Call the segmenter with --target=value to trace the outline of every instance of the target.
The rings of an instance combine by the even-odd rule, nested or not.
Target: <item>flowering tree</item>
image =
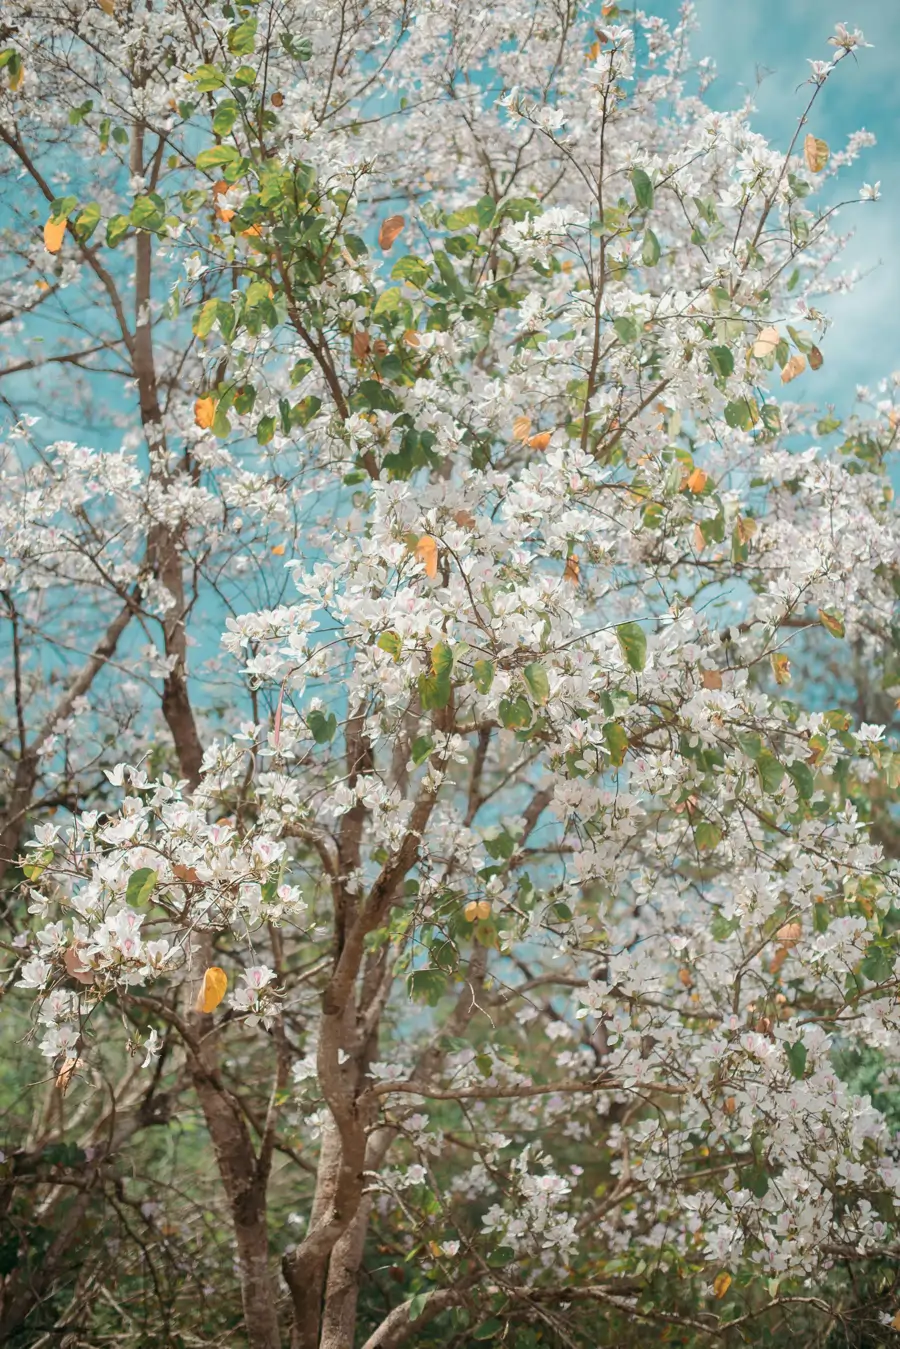
[[[891,390],[846,423],[789,400],[823,380],[824,294],[838,287],[835,178],[869,138],[836,153],[814,134],[817,99],[863,38],[839,25],[827,61],[812,61],[805,108],[786,153],[702,100],[711,71],[688,56],[689,26],[562,0],[282,4],[134,7],[125,0],[13,3],[1,55],[0,132],[9,215],[1,317],[10,336],[2,593],[10,642],[2,855],[19,890],[7,907],[9,1017],[32,999],[35,1036],[54,1082],[46,1114],[0,1173],[9,1213],[27,1175],[49,1241],[37,1268],[14,1221],[4,1260],[0,1328],[8,1338],[87,1306],[93,1275],[76,1283],[67,1309],[51,1301],[99,1192],[130,1202],[116,1165],[190,1112],[208,1139],[233,1266],[223,1263],[208,1326],[182,1305],[175,1324],[217,1344],[239,1324],[253,1347],[642,1343],[655,1324],[676,1344],[826,1336],[834,1323],[891,1322],[900,1169],[891,1116],[900,1027],[892,803],[900,760],[870,716],[892,698],[900,544],[886,471],[898,419]],[[146,1187],[134,1236],[152,1276],[174,1234]],[[77,439],[36,440],[35,398],[53,423],[80,423]],[[836,643],[844,654],[832,682],[821,673]]]

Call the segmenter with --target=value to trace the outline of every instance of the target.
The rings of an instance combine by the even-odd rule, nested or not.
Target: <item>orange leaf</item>
[[[806,357],[801,353],[795,353],[787,362],[782,371],[781,381],[785,384],[790,382],[802,373],[806,367]]]
[[[548,446],[551,440],[552,432],[546,431],[535,434],[528,439],[528,445],[532,448],[539,450],[545,450]]]
[[[194,868],[183,864],[175,864],[173,867],[173,872],[176,878],[187,884],[200,884],[201,880],[199,875]]]
[[[363,360],[367,356],[370,346],[370,338],[368,333],[363,330],[359,330],[353,333],[352,344],[352,350],[354,357],[358,360]]]
[[[49,291],[50,287],[48,282],[42,278],[35,282],[37,289],[43,293],[44,292]]]
[[[436,540],[430,536],[426,535],[420,538],[416,546],[415,553],[416,558],[424,564],[426,576],[430,579],[435,579],[437,575],[438,559],[438,546]]]
[[[217,205],[215,212],[217,217],[221,220],[226,223],[230,221],[234,217],[235,213],[233,209],[218,207]]]
[[[419,333],[414,329],[407,329],[403,335],[403,339],[407,345],[414,348],[418,348],[421,344],[421,339]]]
[[[721,672],[716,669],[706,669],[701,672],[701,680],[704,687],[709,690],[720,690],[723,684]]]
[[[213,192],[214,196],[222,195],[228,192],[229,188],[229,184],[223,179],[219,179],[213,185]]]
[[[476,907],[477,917],[480,919],[485,919],[490,915],[491,909],[491,905],[489,901],[482,900],[478,902]]]
[[[90,984],[94,982],[94,972],[82,963],[77,947],[68,947],[64,956],[64,964],[68,974],[79,982],[85,984]]]
[[[782,653],[773,653],[771,657],[771,663],[774,676],[777,684],[781,685],[785,685],[789,684],[791,680],[790,667],[790,661],[788,657]]]
[[[101,9],[108,15],[113,16],[115,9],[115,0],[98,0],[98,3]]]
[[[261,237],[262,233],[261,227],[257,224],[253,224],[247,229],[241,232],[242,237]]]
[[[776,327],[770,326],[761,330],[752,346],[752,355],[758,358],[763,358],[773,354],[781,339],[779,331]]]
[[[462,509],[454,513],[453,517],[456,524],[461,527],[472,528],[476,525],[476,517],[466,510]]]
[[[523,441],[527,440],[530,432],[531,425],[531,421],[529,417],[525,415],[520,415],[514,419],[512,429],[514,438]]]
[[[386,218],[382,223],[379,231],[378,242],[383,251],[389,251],[405,225],[405,219],[401,214]]]
[[[808,169],[814,173],[820,173],[826,167],[830,154],[828,144],[824,141],[815,137],[811,134],[807,134],[804,141],[804,156]]]
[[[813,371],[820,369],[823,363],[824,358],[820,350],[817,346],[813,345],[810,350],[808,358],[810,367]]]
[[[702,552],[706,545],[706,541],[702,530],[699,524],[695,524],[693,533],[694,545],[697,552]]]
[[[579,580],[580,572],[580,564],[578,559],[575,555],[571,555],[566,560],[563,579],[573,584],[577,585]]]
[[[215,420],[215,401],[211,395],[206,395],[196,400],[194,408],[194,417],[196,425],[204,429],[210,428]]]
[[[726,1271],[721,1271],[716,1277],[713,1283],[713,1290],[716,1298],[720,1299],[725,1296],[732,1282],[732,1276]]]
[[[57,1075],[55,1083],[57,1089],[64,1095],[68,1089],[75,1071],[82,1061],[76,1057],[67,1057],[64,1061]]]
[[[702,492],[708,480],[708,475],[702,468],[696,467],[688,477],[686,483],[687,488],[691,493],[698,494]]]
[[[726,1114],[730,1115],[734,1115],[737,1107],[736,1098],[731,1095],[724,1100],[724,1109]]]
[[[44,225],[43,235],[45,248],[48,253],[55,254],[59,252],[66,232],[66,220],[54,221],[51,216]]]
[[[283,107],[284,99],[284,94],[280,91],[275,91],[272,95],[270,101],[273,107]]]
[[[464,915],[467,921],[472,922],[476,921],[477,915],[478,905],[474,900],[465,905],[464,910]]]
[[[784,925],[777,931],[776,937],[787,950],[797,945],[802,935],[802,925],[798,922],[792,922]]]
[[[283,556],[286,550],[286,546],[283,542],[282,543],[272,546],[271,551],[274,556]]]
[[[204,974],[201,988],[196,1001],[196,1011],[204,1013],[211,1013],[220,1004],[224,997],[227,989],[227,975],[221,968],[213,966],[208,968]]]

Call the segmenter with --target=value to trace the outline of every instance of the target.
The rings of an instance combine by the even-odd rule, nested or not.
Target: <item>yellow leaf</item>
[[[395,215],[384,220],[381,225],[378,237],[379,244],[383,251],[389,251],[405,225],[405,218],[401,215]]]
[[[894,1316],[890,1324],[893,1329],[900,1331],[900,1310]]]
[[[757,529],[757,523],[752,519],[739,516],[736,521],[735,529],[740,543],[745,544],[749,542],[755,534]]]
[[[732,1281],[731,1275],[726,1271],[721,1271],[716,1277],[713,1283],[713,1290],[716,1298],[720,1299],[724,1297],[730,1288]]]
[[[424,564],[426,576],[430,579],[435,579],[437,575],[438,557],[438,546],[436,540],[430,536],[426,535],[420,538],[416,546],[415,553],[416,558]]]
[[[580,564],[578,559],[575,555],[571,555],[566,560],[563,579],[573,584],[577,585],[579,580],[580,572]]]
[[[701,673],[701,678],[704,688],[711,690],[721,690],[723,682],[721,672],[716,669],[704,669]]]
[[[803,372],[806,367],[806,357],[801,353],[795,353],[787,362],[782,371],[781,381],[785,384],[790,382]]]
[[[476,921],[477,915],[478,905],[474,900],[465,905],[464,911],[464,915],[467,921],[472,922]]]
[[[776,327],[770,326],[761,330],[752,346],[752,355],[758,358],[764,358],[772,354],[777,347],[781,339],[779,332]]]
[[[46,280],[40,279],[35,283],[37,288],[37,289],[43,293],[50,289],[49,283]]]
[[[532,448],[539,450],[543,450],[547,448],[551,439],[552,433],[548,431],[535,434],[528,439],[528,445]]]
[[[227,988],[227,975],[221,968],[213,966],[208,968],[204,974],[201,988],[196,1001],[196,1011],[204,1013],[211,1013],[221,1002],[225,995]]]
[[[828,161],[830,153],[828,145],[824,140],[818,139],[811,134],[807,134],[804,141],[804,156],[808,169],[814,173],[821,173]]]
[[[286,546],[283,542],[279,544],[275,545],[271,548],[272,554],[276,556],[283,556],[286,550]]]
[[[478,919],[485,919],[490,915],[491,909],[491,905],[489,901],[482,900],[477,903],[476,910]]]
[[[525,415],[520,415],[513,420],[513,438],[523,441],[527,440],[531,429],[531,419]]]
[[[687,488],[691,493],[698,494],[702,492],[708,480],[708,474],[702,469],[697,466],[688,477],[686,484]]]
[[[113,15],[115,8],[115,0],[98,0],[98,3],[101,9],[108,15]]]
[[[206,395],[196,400],[194,408],[194,417],[196,425],[204,429],[210,428],[215,420],[215,401],[211,395]]]
[[[66,219],[56,222],[50,217],[44,225],[43,235],[46,252],[53,254],[59,253],[66,230]]]
[[[788,657],[782,653],[774,653],[771,657],[771,663],[774,676],[777,684],[781,685],[785,685],[789,684],[791,680],[790,667],[790,661]]]

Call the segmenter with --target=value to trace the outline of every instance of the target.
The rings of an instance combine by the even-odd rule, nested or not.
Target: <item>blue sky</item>
[[[807,58],[826,59],[834,52],[826,43],[838,20],[862,30],[872,47],[843,62],[818,100],[808,130],[840,149],[851,132],[862,127],[875,134],[878,142],[841,176],[841,198],[854,198],[863,182],[881,181],[882,200],[841,212],[840,231],[856,230],[845,257],[866,274],[851,295],[827,297],[821,307],[835,320],[824,345],[828,381],[820,386],[819,402],[832,402],[846,412],[857,383],[874,384],[900,366],[900,92],[896,60],[900,46],[900,0],[695,0],[700,27],[691,44],[696,55],[714,58],[719,74],[707,97],[713,105],[724,109],[738,106],[749,91],[757,108],[754,125],[776,145],[785,149],[810,91],[802,83],[808,76]],[[672,18],[678,13],[678,0],[644,0],[646,10]]]

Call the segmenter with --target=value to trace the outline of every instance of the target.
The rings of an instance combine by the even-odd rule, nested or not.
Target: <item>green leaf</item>
[[[412,255],[407,255],[397,260],[390,273],[392,279],[404,280],[417,287],[424,287],[427,283],[431,274],[431,268],[428,263]]]
[[[70,195],[68,196],[54,199],[51,204],[50,209],[50,218],[56,223],[66,219],[78,204],[78,197]]]
[[[395,662],[399,660],[402,647],[402,640],[396,632],[390,631],[385,631],[378,638],[377,645],[380,649],[385,651],[393,657]]]
[[[806,1069],[807,1059],[807,1049],[803,1041],[798,1041],[784,1047],[789,1066],[794,1077],[798,1079],[803,1077]]]
[[[448,675],[429,675],[423,674],[418,677],[418,688],[421,705],[423,710],[441,710],[448,705],[451,693],[451,683]]]
[[[274,437],[276,426],[276,422],[274,416],[265,416],[260,421],[257,428],[257,440],[258,444],[263,445],[268,444]]]
[[[308,38],[298,37],[284,33],[281,37],[281,43],[287,54],[300,63],[308,62],[312,59],[313,50],[311,42]]]
[[[523,671],[525,681],[535,701],[540,704],[546,703],[550,690],[548,674],[544,666],[537,662],[526,665]]]
[[[211,64],[203,64],[191,74],[187,78],[194,83],[199,92],[212,92],[224,86],[226,82],[224,72]]]
[[[759,412],[753,400],[743,398],[726,404],[724,411],[725,422],[729,427],[747,430],[752,428],[759,420]]]
[[[74,223],[75,234],[80,241],[85,242],[89,239],[99,224],[101,213],[99,204],[95,202],[90,202],[81,210]]]
[[[622,726],[615,722],[607,722],[603,728],[603,737],[610,752],[610,756],[613,766],[618,767],[623,764],[629,743],[627,734]]]
[[[759,759],[763,751],[761,738],[756,733],[750,732],[736,735],[738,744],[742,751],[749,757],[755,761]]]
[[[434,748],[434,742],[431,736],[426,735],[417,738],[414,742],[411,749],[411,758],[415,766],[420,766],[430,755]]]
[[[768,751],[763,750],[757,760],[757,768],[762,788],[765,793],[771,795],[778,791],[784,776],[785,771],[784,767],[778,759]]]
[[[820,608],[818,614],[819,619],[823,627],[828,631],[830,635],[836,639],[842,639],[845,635],[845,629],[842,616],[828,613]]]
[[[226,99],[217,105],[212,125],[215,133],[222,136],[230,133],[239,114],[239,107],[235,99]]]
[[[106,241],[109,247],[115,248],[125,235],[130,227],[130,222],[127,216],[121,214],[117,214],[108,221],[106,232]]]
[[[220,145],[211,147],[199,153],[196,160],[196,166],[200,171],[218,167],[232,165],[241,159],[239,151],[232,145]]]
[[[157,884],[157,872],[149,868],[142,868],[131,874],[127,883],[126,892],[126,904],[133,908],[147,901]]]
[[[205,302],[194,314],[192,322],[192,332],[201,338],[205,338],[209,335],[218,316],[219,301],[214,298]]]
[[[413,971],[407,978],[408,996],[417,1001],[424,1002],[433,1007],[437,1005],[441,997],[446,990],[447,980],[447,974],[441,969],[427,968]]]
[[[623,316],[614,320],[613,326],[619,338],[624,344],[629,345],[633,343],[637,340],[639,333],[638,325],[635,319],[629,316]]]
[[[806,763],[798,762],[787,765],[787,772],[796,785],[801,799],[810,800],[814,793],[815,787],[814,775]]]
[[[163,200],[157,193],[137,196],[130,212],[130,223],[136,227],[152,232],[161,231],[165,222],[165,204]]]
[[[714,373],[721,378],[726,378],[732,374],[734,367],[734,359],[731,350],[724,346],[714,346],[709,349],[708,356],[710,365]]]
[[[494,666],[492,661],[485,659],[479,659],[474,662],[473,669],[473,682],[478,693],[485,696],[492,686],[494,675]]]
[[[313,736],[315,743],[320,745],[329,743],[335,735],[337,727],[337,719],[333,713],[326,714],[317,709],[309,711],[306,715],[307,724]]]
[[[716,848],[722,837],[722,829],[717,825],[708,821],[701,821],[696,827],[694,833],[696,845],[699,851],[711,851]]]
[[[646,171],[635,167],[631,175],[631,181],[637,205],[640,210],[644,212],[648,211],[653,207],[654,199],[654,190],[652,181]]]
[[[257,28],[257,22],[255,18],[250,18],[230,30],[227,36],[228,49],[232,54],[242,56],[249,55],[254,51]]]
[[[431,661],[434,674],[440,678],[449,678],[453,663],[453,655],[452,650],[446,642],[439,642],[432,647],[431,654]]]
[[[499,706],[499,714],[501,722],[507,729],[517,730],[529,727],[532,721],[532,709],[527,699],[521,696],[513,698],[506,698],[501,700]]]
[[[647,639],[641,626],[633,621],[616,626],[616,635],[622,653],[631,668],[638,672],[644,669],[646,662]]]
[[[654,232],[649,228],[645,230],[642,252],[642,261],[645,266],[652,267],[656,266],[659,261],[661,254],[661,249],[659,241]]]

